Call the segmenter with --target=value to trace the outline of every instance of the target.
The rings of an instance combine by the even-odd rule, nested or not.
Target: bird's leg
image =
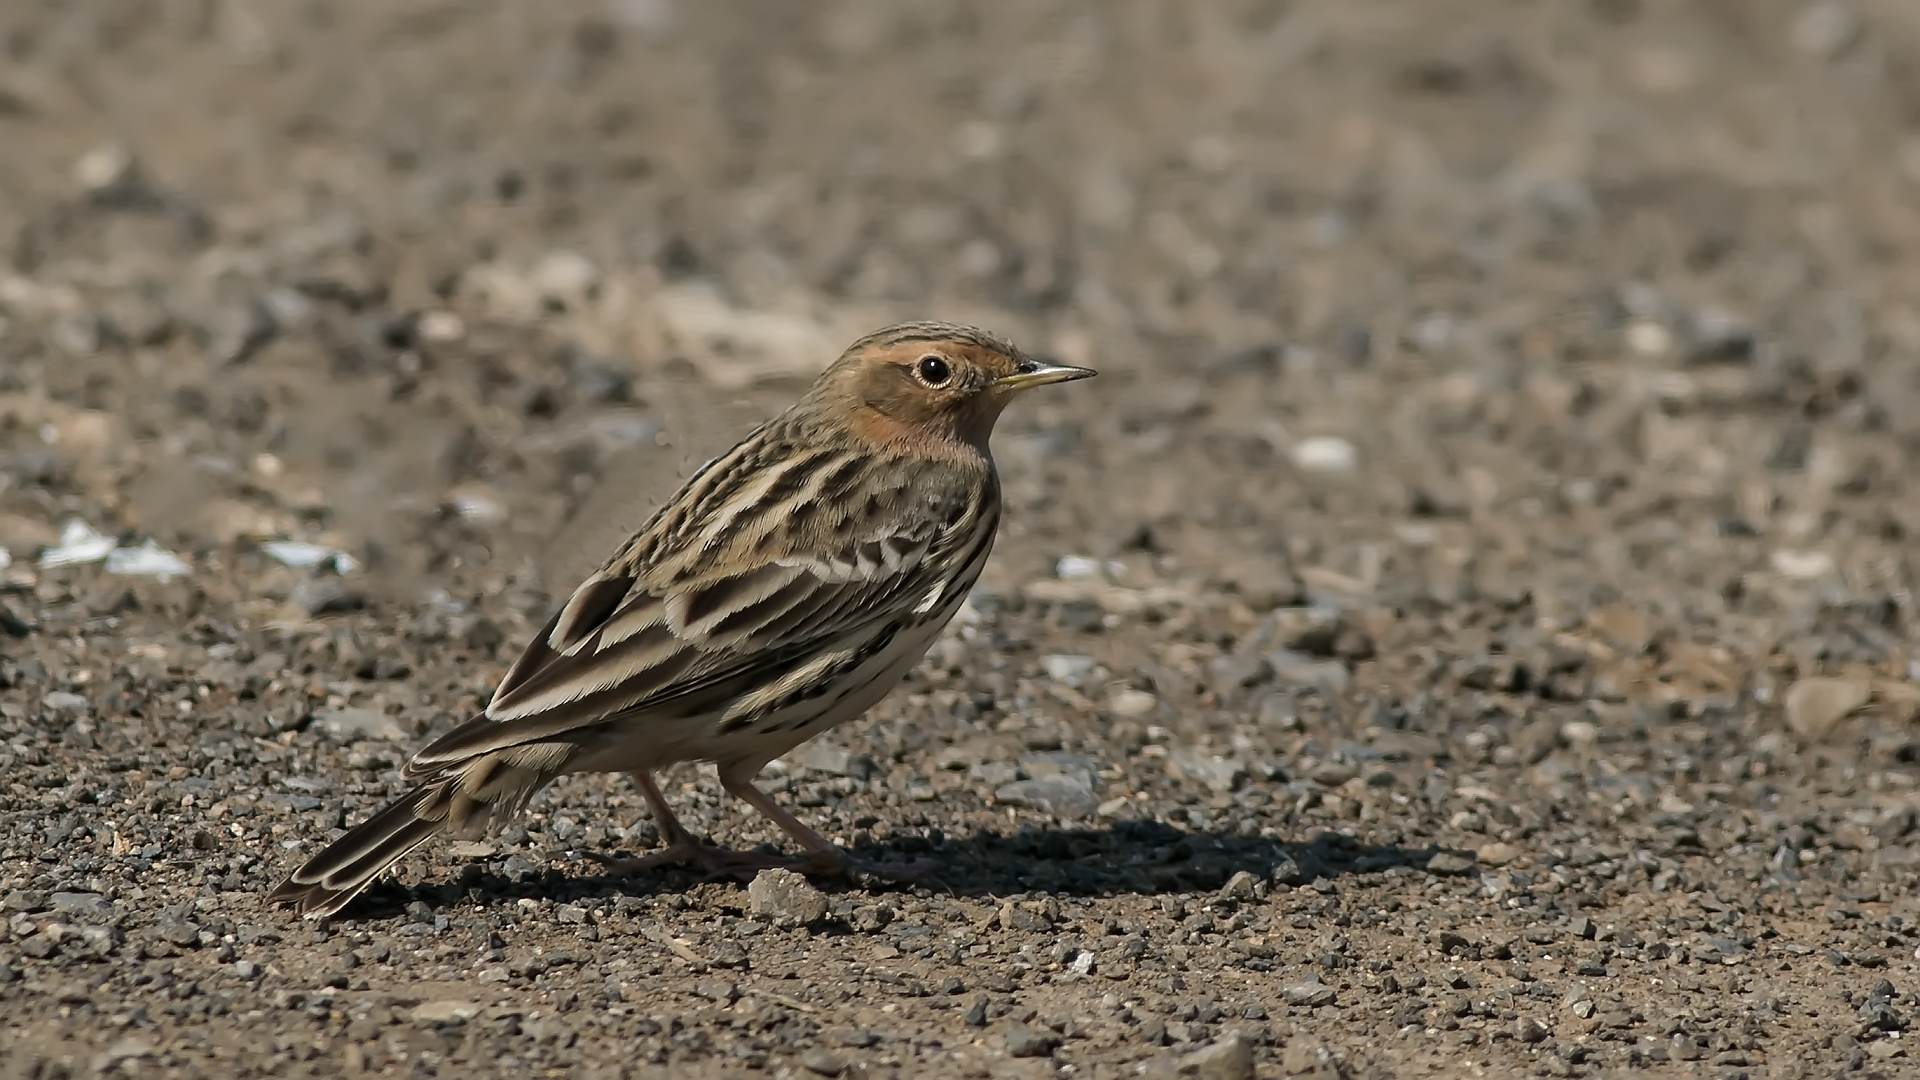
[[[845,876],[854,871],[889,880],[909,881],[928,879],[939,864],[930,860],[918,860],[907,863],[878,863],[853,857],[779,805],[773,798],[756,787],[749,777],[732,774],[723,767],[720,777],[724,789],[768,818],[807,850],[806,869],[825,876]]]
[[[629,874],[670,866],[692,865],[713,876],[748,874],[767,868],[799,868],[807,865],[806,861],[783,856],[737,851],[709,844],[697,838],[677,819],[651,775],[644,771],[635,771],[631,775],[643,794],[655,819],[665,846],[661,850],[639,858],[621,859],[589,852],[584,854],[616,873]]]

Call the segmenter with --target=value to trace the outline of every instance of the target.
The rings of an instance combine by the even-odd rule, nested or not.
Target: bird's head
[[[942,323],[909,323],[884,329],[855,342],[819,379],[813,396],[844,411],[854,432],[882,444],[984,450],[996,421],[1011,399],[1034,387],[1091,377],[1093,370],[1036,360],[1006,341],[978,328]]]

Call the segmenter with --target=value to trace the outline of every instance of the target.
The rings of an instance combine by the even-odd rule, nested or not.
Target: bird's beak
[[[996,379],[994,386],[1012,393],[1038,386],[1087,378],[1098,374],[1094,370],[1027,359],[1021,361],[1015,373]]]

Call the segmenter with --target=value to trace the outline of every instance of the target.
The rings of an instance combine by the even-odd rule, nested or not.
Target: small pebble
[[[1643,321],[1630,324],[1626,331],[1626,339],[1630,349],[1643,356],[1653,358],[1666,356],[1674,348],[1674,336],[1668,328],[1658,323]]]
[[[1034,1058],[1051,1056],[1062,1040],[1053,1032],[1021,1023],[1012,1023],[1006,1031],[1006,1045],[1011,1056],[1018,1058]]]
[[[1339,474],[1352,472],[1358,465],[1358,453],[1353,444],[1345,439],[1332,436],[1322,436],[1305,439],[1294,446],[1292,454],[1294,462],[1302,471],[1319,474]]]
[[[862,754],[856,754],[842,747],[822,742],[810,742],[798,747],[785,758],[788,763],[821,774],[846,777],[864,781],[880,773],[879,767],[872,758]]]
[[[1520,854],[1519,850],[1512,845],[1502,842],[1493,842],[1480,846],[1475,853],[1475,862],[1491,867],[1501,867],[1513,862]]]
[[[1797,734],[1810,739],[1817,739],[1826,735],[1846,716],[1865,705],[1871,697],[1871,685],[1864,680],[1818,677],[1799,679],[1789,687],[1784,697],[1783,706],[1788,724]]]
[[[796,871],[778,868],[761,870],[748,885],[748,901],[751,914],[768,920],[781,927],[796,927],[809,925],[825,918],[828,908],[827,896]]]
[[[441,999],[424,1002],[414,1007],[412,1015],[416,1024],[442,1024],[463,1022],[478,1014],[481,1006],[473,1001],[462,999]]]
[[[82,191],[93,194],[113,189],[131,180],[136,175],[137,163],[131,151],[120,143],[104,143],[83,154],[73,166],[73,178]]]
[[[880,1041],[879,1035],[872,1031],[864,1028],[857,1028],[841,1032],[838,1036],[838,1042],[842,1045],[858,1049],[870,1048]]]
[[[1248,900],[1254,898],[1258,880],[1251,872],[1244,870],[1235,872],[1220,890],[1219,895],[1223,898],[1237,900]]]
[[[53,910],[72,917],[94,923],[105,923],[114,917],[114,905],[103,896],[95,893],[65,892],[55,892],[50,899]]]
[[[154,931],[155,936],[171,944],[182,947],[198,946],[201,928],[195,923],[179,918],[166,918],[155,924]]]
[[[315,710],[311,723],[338,741],[349,742],[365,738],[399,741],[411,738],[411,731],[392,716],[369,709],[353,707],[343,707]]]
[[[1808,581],[1826,576],[1834,572],[1835,564],[1832,556],[1826,552],[1779,550],[1770,554],[1770,565],[1774,571],[1789,579]]]
[[[443,344],[459,340],[466,335],[466,327],[464,321],[456,313],[440,310],[431,310],[421,314],[418,320],[417,331],[422,341]]]
[[[1255,1074],[1253,1045],[1237,1032],[1232,1034],[1181,1057],[1178,1068],[1179,1075],[1204,1080],[1250,1080]]]
[[[1428,861],[1426,867],[1429,873],[1442,876],[1459,876],[1471,873],[1475,867],[1474,860],[1465,856],[1451,852],[1435,853]]]
[[[813,1048],[801,1054],[800,1062],[804,1068],[820,1076],[838,1077],[846,1070],[848,1062],[845,1056],[837,1052],[821,1048]]]
[[[1335,989],[1317,981],[1288,983],[1281,988],[1282,997],[1290,1004],[1307,1007],[1318,1007],[1333,1003],[1336,996]]]
[[[1061,580],[1087,580],[1102,577],[1104,572],[1104,565],[1101,560],[1079,556],[1065,556],[1058,560],[1055,567],[1055,576]]]
[[[1536,1019],[1522,1017],[1514,1022],[1514,1035],[1517,1040],[1526,1044],[1532,1044],[1544,1041],[1551,1036],[1551,1030],[1544,1024]]]
[[[1049,654],[1043,658],[1042,665],[1048,677],[1056,682],[1078,687],[1097,669],[1097,662],[1093,657],[1081,655],[1059,654]]]
[[[1243,762],[1182,748],[1172,751],[1168,756],[1169,772],[1176,777],[1200,784],[1214,792],[1229,793],[1238,790],[1248,780],[1248,772]]]
[[[1084,818],[1092,815],[1102,805],[1085,777],[1077,774],[1054,774],[1017,781],[1000,786],[993,793],[995,801],[1006,805],[1040,810],[1063,820]]]

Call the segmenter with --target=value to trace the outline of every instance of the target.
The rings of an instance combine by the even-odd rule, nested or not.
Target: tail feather
[[[304,915],[327,918],[342,909],[399,859],[443,830],[460,824],[449,820],[456,787],[445,780],[422,785],[340,837],[302,865],[268,895],[267,902],[292,904]]]
[[[443,832],[475,837],[522,812],[533,795],[561,772],[572,750],[565,745],[536,744],[499,754],[483,755],[433,777],[346,833],[304,863],[268,895],[268,902],[294,904],[301,913],[316,917],[331,916],[343,908],[383,872],[415,848]]]

